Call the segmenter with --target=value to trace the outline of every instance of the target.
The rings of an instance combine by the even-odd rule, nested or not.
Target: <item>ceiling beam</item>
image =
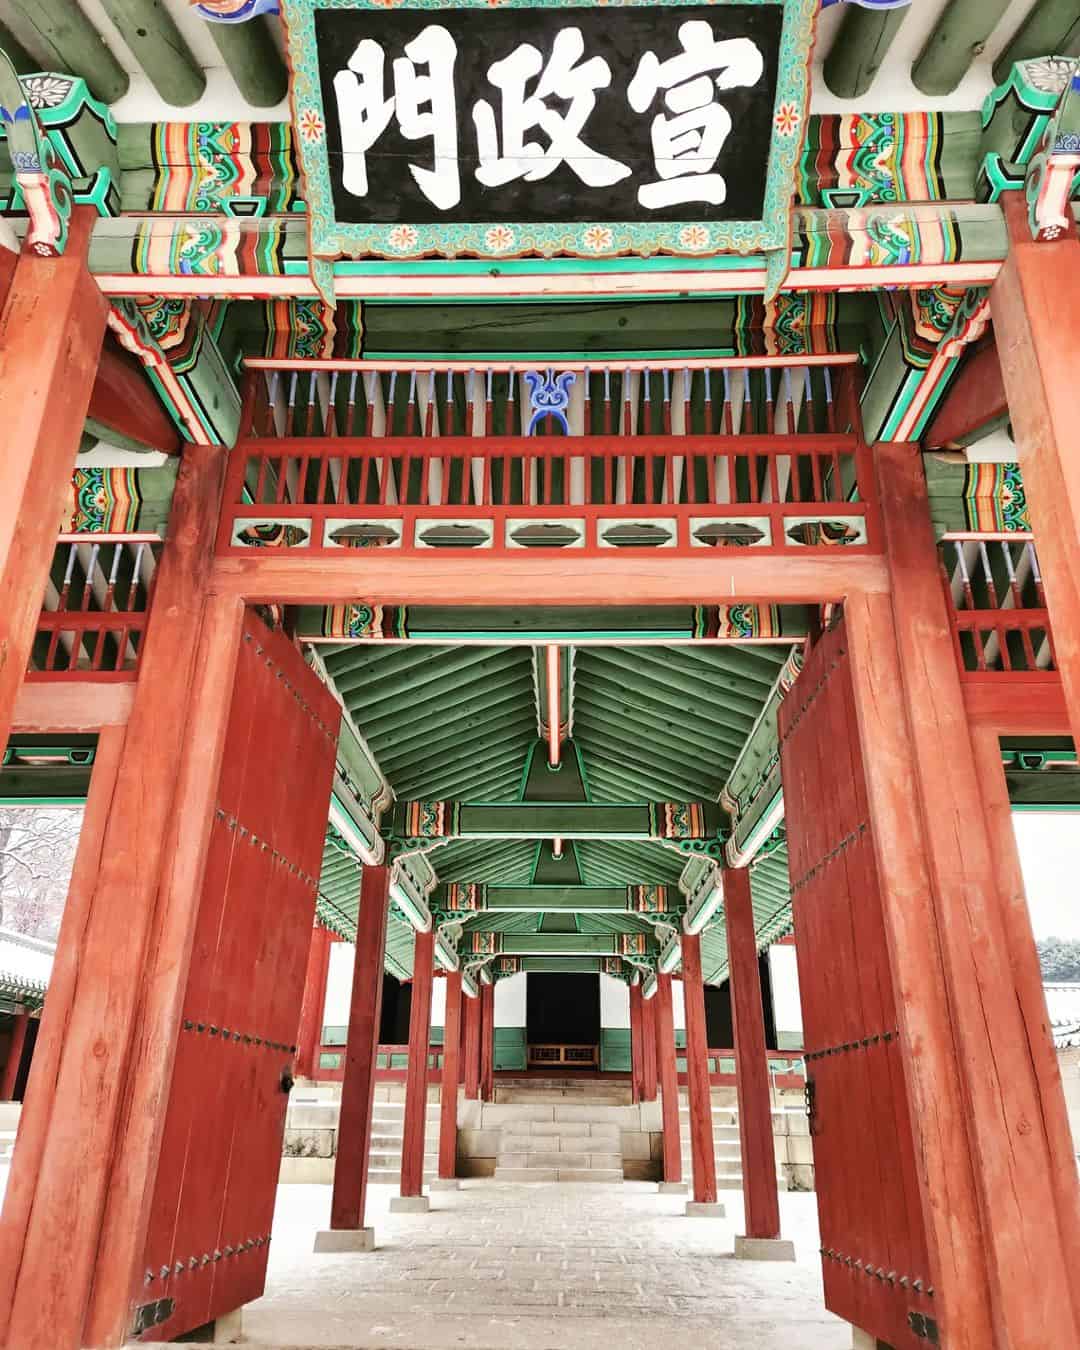
[[[949,0],[936,22],[911,70],[912,83],[924,94],[935,97],[947,95],[956,89],[1008,8],[1012,0]]]
[[[165,5],[157,0],[100,0],[105,12],[117,29],[155,89],[165,102],[176,107],[188,106],[198,101],[206,89],[206,76]],[[89,81],[90,72],[78,71]]]
[[[1080,56],[1080,19],[1075,0],[1036,0],[1035,4],[994,64],[993,77],[999,85],[1007,79],[1015,63],[1048,55],[1069,56]]]
[[[986,339],[967,354],[924,436],[924,446],[929,449],[971,445],[998,428],[1008,417],[1008,406],[996,345],[991,339]]]
[[[129,87],[129,76],[107,46],[91,20],[83,12],[75,0],[6,0],[4,21],[20,45],[39,61],[38,69],[81,76],[95,97],[107,103],[114,103],[124,96]]]
[[[495,933],[478,930],[468,930],[462,935],[458,949],[461,957],[497,955],[522,956],[624,956],[628,947],[632,945],[634,955],[644,960],[657,957],[659,945],[650,934],[636,934],[543,933],[519,934]]]
[[[122,350],[111,335],[107,335],[102,351],[87,415],[88,430],[101,438],[129,448],[152,449],[171,455],[180,454],[181,442],[177,428],[148,381],[139,362],[132,356]]]
[[[647,918],[653,915],[680,914],[683,906],[677,890],[661,886],[614,886],[548,885],[510,886],[459,883],[439,886],[431,897],[432,907],[441,911],[452,921],[465,919],[479,913],[553,912],[564,911],[587,914],[624,914]]]
[[[721,840],[727,815],[715,802],[637,803],[573,802],[569,803],[418,801],[396,802],[393,814],[392,834],[396,839],[431,847],[451,838],[620,839],[652,840],[677,846],[685,843],[690,850],[704,852],[708,842]]]
[[[848,4],[822,69],[828,90],[839,98],[859,98],[868,91],[908,11],[904,8],[887,9],[869,8]]]
[[[245,99],[254,107],[262,108],[273,107],[282,102],[288,91],[288,74],[265,16],[258,15],[244,23],[228,23],[208,22],[207,29],[227,67]]]

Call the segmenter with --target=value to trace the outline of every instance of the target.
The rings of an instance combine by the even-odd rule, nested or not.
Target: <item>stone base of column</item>
[[[658,1193],[670,1195],[685,1195],[689,1194],[689,1187],[687,1183],[683,1182],[672,1182],[662,1181],[658,1183]]]
[[[371,1226],[358,1229],[324,1230],[317,1232],[313,1249],[315,1253],[371,1252],[375,1250],[375,1234]]]
[[[430,1201],[427,1195],[413,1196],[403,1196],[399,1195],[391,1198],[389,1204],[390,1213],[425,1213],[430,1211]]]
[[[238,1308],[222,1315],[190,1333],[206,1344],[221,1345],[234,1345],[242,1343],[242,1308]]]
[[[724,1204],[716,1202],[711,1203],[705,1202],[687,1201],[685,1212],[687,1217],[715,1218],[716,1219],[725,1217],[726,1211]]]
[[[852,1350],[892,1350],[887,1344],[859,1328],[852,1326]]]
[[[458,1179],[454,1178],[432,1178],[428,1183],[429,1192],[440,1192],[456,1191],[460,1189],[460,1183]]]
[[[781,1239],[750,1238],[743,1236],[735,1236],[734,1254],[737,1259],[760,1261],[792,1262],[796,1260],[794,1245],[792,1241]]]

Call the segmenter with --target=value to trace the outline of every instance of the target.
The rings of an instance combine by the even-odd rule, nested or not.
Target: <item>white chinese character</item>
[[[385,58],[381,45],[369,39],[361,40],[344,70],[335,74],[334,87],[340,118],[343,157],[342,184],[352,195],[364,197],[368,190],[366,153],[384,132],[396,110],[401,135],[409,141],[430,138],[433,142],[433,169],[409,165],[409,169],[420,190],[436,206],[445,210],[460,202],[454,72],[457,48],[450,31],[439,25],[429,25],[404,47],[405,56],[393,61],[394,97],[385,98]],[[427,65],[427,75],[417,74],[417,67]]]
[[[596,90],[608,87],[612,74],[606,61],[596,56],[578,66],[585,48],[580,28],[570,27],[560,31],[554,41],[551,58],[545,68],[541,52],[529,43],[520,44],[508,57],[491,65],[487,77],[501,92],[502,154],[494,111],[488,100],[478,100],[473,110],[480,160],[475,176],[486,186],[498,187],[520,177],[533,182],[552,174],[564,161],[589,187],[609,186],[629,175],[631,169],[618,161],[591,150],[579,137],[596,103]],[[525,135],[537,127],[549,138],[547,149]],[[569,105],[564,112],[545,102],[550,97]],[[526,94],[526,84],[540,76],[532,94]]]
[[[727,197],[725,176],[712,172],[733,124],[728,110],[714,101],[716,91],[754,85],[763,76],[763,58],[755,42],[746,38],[716,41],[710,23],[700,20],[682,23],[678,36],[684,52],[661,63],[653,52],[644,53],[627,91],[628,102],[637,113],[646,113],[661,89],[665,90],[663,101],[672,117],[658,112],[651,123],[651,138],[657,176],[663,181],[644,184],[638,190],[639,203],[650,210],[693,202],[723,203]]]

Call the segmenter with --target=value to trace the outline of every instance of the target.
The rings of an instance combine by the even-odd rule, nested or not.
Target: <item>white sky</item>
[[[1036,940],[1051,936],[1080,940],[1080,812],[1013,812],[1013,819]]]

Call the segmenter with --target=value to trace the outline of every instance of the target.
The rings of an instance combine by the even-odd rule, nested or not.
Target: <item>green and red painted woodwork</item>
[[[479,1001],[481,1014],[480,1027],[480,1099],[484,1101],[492,1101],[494,1093],[494,1001],[495,989],[494,984],[482,983],[480,989],[480,997]]]
[[[692,1198],[695,1203],[714,1204],[717,1200],[717,1190],[711,1090],[708,1069],[708,1051],[701,960],[701,938],[699,934],[689,934],[683,931],[680,936],[682,952],[682,971],[686,1028],[687,1083],[690,1119],[690,1137],[693,1186]]]
[[[644,1077],[642,1007],[643,1003],[641,986],[639,982],[630,984],[629,993],[631,1076],[631,1089],[632,1101],[636,1103],[643,1100],[643,1075]]]
[[[404,1198],[422,1195],[426,1114],[428,1085],[427,1049],[429,1040],[434,964],[434,929],[416,933],[415,939],[409,1034],[409,1065],[406,1086],[402,1147],[400,1193]]]
[[[466,1100],[479,1100],[481,1091],[481,1059],[483,986],[480,997],[466,999],[464,1005],[464,1041],[463,1050],[464,1072],[464,1089]]]
[[[0,1102],[15,1100],[15,1093],[23,1058],[27,1035],[31,1018],[27,1009],[17,1006],[14,1016],[13,1026],[3,1067],[0,1071]]]
[[[749,868],[723,870],[725,930],[728,956],[735,1051],[744,1208],[745,1237],[775,1240],[781,1234],[771,1109],[772,1105],[766,1045],[759,961]]]
[[[357,918],[353,972],[331,1209],[330,1229],[359,1230],[365,1226],[368,1165],[370,1153],[383,982],[383,960],[389,904],[389,867],[368,865],[363,868]]]
[[[314,1078],[318,1052],[322,1034],[323,1016],[331,946],[338,936],[317,921],[312,929],[297,1038],[296,1069],[297,1077]]]

